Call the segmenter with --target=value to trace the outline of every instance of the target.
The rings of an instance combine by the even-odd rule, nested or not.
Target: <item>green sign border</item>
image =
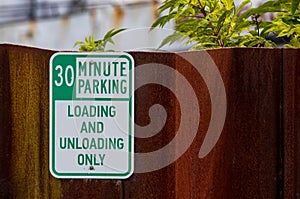
[[[82,179],[86,178],[105,179],[126,179],[130,177],[133,173],[134,167],[134,134],[133,130],[134,120],[133,113],[134,115],[134,95],[133,91],[134,73],[134,60],[130,54],[122,52],[123,53],[83,53],[73,52],[75,53],[67,52],[59,52],[52,55],[50,59],[49,66],[49,100],[50,104],[49,115],[49,166],[50,173],[57,178],[70,178],[68,179],[77,178]],[[129,105],[129,126],[128,141],[129,139],[128,148],[128,170],[124,173],[98,173],[94,172],[89,173],[85,172],[75,173],[61,173],[56,171],[55,166],[55,127],[55,100],[66,101],[62,99],[56,99],[53,97],[54,93],[53,89],[54,81],[52,72],[54,68],[53,61],[57,56],[75,56],[75,61],[77,57],[78,58],[90,57],[101,58],[126,58],[129,62],[129,98],[73,98],[73,96],[71,100],[82,101],[128,101]],[[76,82],[74,79],[74,85]],[[74,75],[76,78],[76,73]]]

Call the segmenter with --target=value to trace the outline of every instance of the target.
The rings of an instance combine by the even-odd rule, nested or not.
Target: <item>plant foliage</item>
[[[83,52],[84,51],[89,51],[87,52],[94,51],[98,51],[102,52],[107,51],[113,51],[111,50],[106,50],[106,45],[109,43],[114,44],[114,42],[112,38],[117,34],[125,30],[127,30],[123,28],[121,29],[112,29],[106,33],[103,39],[97,40],[95,41],[93,37],[93,36],[86,37],[85,40],[86,41],[77,41],[74,45],[74,47],[78,45],[79,45],[79,51]]]
[[[286,0],[281,0],[277,2],[281,5],[281,10],[274,19],[270,23],[265,26],[263,31],[267,33],[272,33],[276,34],[276,36],[282,40],[282,43],[284,43],[286,47],[300,47],[300,19],[299,0],[292,0],[294,1]],[[289,41],[286,41],[285,38],[289,38]]]
[[[161,44],[161,47],[167,44],[171,44],[178,40],[182,40],[192,44],[192,50],[206,48],[233,47],[237,46],[244,47],[276,47],[275,43],[267,38],[268,34],[272,33],[280,38],[287,37],[291,39],[285,43],[289,47],[300,47],[300,24],[299,0],[286,0],[268,1],[256,8],[247,9],[251,6],[251,0],[244,0],[237,8],[233,0],[165,0],[160,7],[158,11],[161,16],[152,24],[152,29],[158,27],[163,27],[172,20],[175,24],[175,32],[164,39]],[[269,12],[276,13],[276,17],[270,22],[264,21],[262,17]]]

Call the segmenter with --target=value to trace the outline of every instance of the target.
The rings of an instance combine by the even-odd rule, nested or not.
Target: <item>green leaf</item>
[[[152,25],[150,29],[151,30],[152,30],[156,27],[158,26],[162,27],[170,20],[170,16],[166,15],[161,17],[160,17],[157,19],[156,20]]]
[[[122,31],[127,30],[124,28],[121,29],[112,29],[107,32],[104,37],[105,38],[95,41],[93,37],[93,36],[86,37],[84,42],[79,41],[75,42],[74,47],[78,45],[80,45],[79,47],[79,51],[105,51],[105,48],[107,43],[111,43],[114,44],[114,42],[111,38]]]
[[[274,1],[268,1],[263,4],[259,6],[256,8],[252,8],[242,14],[238,17],[239,20],[246,19],[251,16],[254,15],[258,15],[260,16],[266,13],[271,12],[280,12],[282,11],[281,7],[279,3]]]
[[[234,7],[234,1],[232,0],[221,0],[221,1],[225,6],[226,10],[232,10]]]
[[[238,34],[244,31],[249,29],[252,23],[252,21],[246,20],[244,21],[239,23],[234,27],[234,31]]]
[[[126,28],[123,28],[119,29],[112,29],[106,33],[103,40],[107,40],[111,38],[115,35],[125,30],[126,30]]]
[[[167,44],[171,45],[175,42],[181,39],[182,41],[185,37],[182,33],[178,32],[174,32],[174,33],[170,35],[163,39],[163,40],[158,48],[159,49]]]
[[[243,0],[245,1],[241,2],[237,9],[235,10],[235,14],[237,14],[241,12],[242,10],[246,5],[251,3],[251,0]]]
[[[158,14],[160,14],[164,11],[170,9],[171,12],[175,6],[175,4],[174,0],[165,0],[162,4],[158,9]]]
[[[292,0],[292,15],[293,13],[293,16],[298,8],[300,1],[300,0]]]
[[[227,16],[228,15],[232,12],[229,10],[228,10],[224,12],[219,19],[217,23],[217,28],[216,28],[218,32],[219,32],[223,24],[225,19]]]
[[[111,35],[111,37],[115,36],[116,34],[120,34],[119,33],[124,31],[128,29],[126,28],[119,28],[121,29],[116,29]]]
[[[84,42],[78,41],[74,43],[73,47],[77,47],[75,46],[80,45],[84,44]]]
[[[291,40],[290,44],[287,44],[284,46],[288,47],[293,48],[297,47],[295,48],[300,48],[300,42],[298,38],[296,37],[298,36],[294,36]]]

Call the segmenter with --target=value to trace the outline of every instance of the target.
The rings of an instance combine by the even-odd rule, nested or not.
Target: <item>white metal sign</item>
[[[83,178],[122,179],[128,178],[133,172],[134,142],[134,120],[133,114],[134,112],[134,60],[128,53],[55,53],[50,60],[50,136],[49,151],[50,159],[50,171],[52,175],[58,178]]]

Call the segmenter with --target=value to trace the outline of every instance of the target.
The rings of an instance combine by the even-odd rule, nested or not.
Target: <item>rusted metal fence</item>
[[[136,69],[145,63],[148,68],[152,65],[164,65],[174,69],[173,78],[165,79],[166,83],[175,85],[177,94],[184,100],[190,101],[192,97],[187,94],[187,89],[182,82],[182,76],[186,79],[196,96],[198,107],[188,106],[185,111],[192,115],[199,109],[199,122],[194,122],[192,117],[181,127],[183,118],[188,116],[183,111],[181,102],[170,89],[154,83],[142,86],[135,91],[135,124],[142,126],[151,123],[148,113],[152,105],[159,104],[164,107],[167,114],[166,123],[159,133],[149,138],[135,138],[135,152],[144,153],[157,150],[165,146],[173,140],[180,128],[188,135],[195,130],[192,125],[198,123],[197,134],[186,151],[172,164],[154,171],[135,173],[127,180],[82,180],[78,179],[62,180],[53,178],[49,171],[49,130],[48,126],[49,112],[49,60],[54,51],[2,44],[0,50],[0,198],[172,198],[287,198],[299,198],[300,190],[300,133],[300,101],[300,68],[300,50],[287,49],[234,48],[182,53],[130,52],[135,60]],[[210,152],[199,159],[199,151],[205,140],[211,124],[224,110],[223,103],[218,108],[212,98],[217,99],[221,98],[222,92],[218,86],[208,85],[206,81],[215,82],[215,76],[203,76],[189,60],[192,59],[205,67],[213,63],[217,66],[223,82],[226,93],[226,117],[222,132],[217,142]],[[136,77],[137,83],[148,75],[154,80],[164,79],[163,73],[158,70],[150,74],[141,72]],[[181,143],[189,142],[184,140],[177,140],[170,153],[165,153],[165,157],[179,153]],[[135,164],[141,167],[152,162],[139,162],[137,158]]]

